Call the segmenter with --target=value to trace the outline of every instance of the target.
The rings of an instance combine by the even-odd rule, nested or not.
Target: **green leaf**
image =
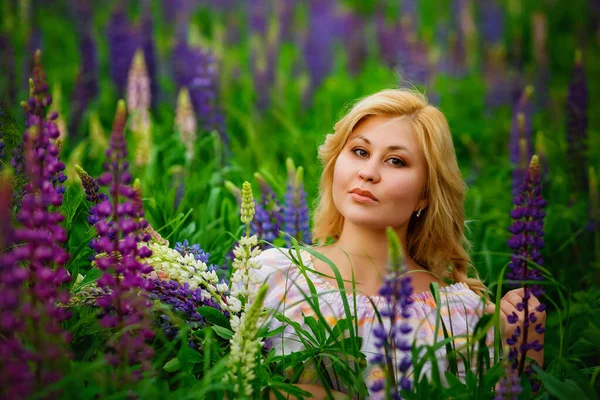
[[[167,362],[163,367],[164,370],[168,372],[174,372],[179,370],[181,366],[180,360],[176,357]]]
[[[557,378],[547,373],[537,366],[533,366],[542,381],[544,386],[549,393],[561,399],[589,399],[585,392],[583,391],[570,379],[563,382]]]
[[[225,328],[231,330],[231,326],[229,321],[221,312],[216,309],[212,307],[207,306],[203,306],[195,310],[199,313],[211,324]]]
[[[191,348],[185,342],[182,346],[178,353],[177,358],[183,363],[190,363],[194,364],[202,362],[204,360],[202,354],[195,350]]]
[[[233,331],[229,329],[216,325],[211,327],[212,328],[218,336],[219,336],[227,340],[230,340],[233,336]]]

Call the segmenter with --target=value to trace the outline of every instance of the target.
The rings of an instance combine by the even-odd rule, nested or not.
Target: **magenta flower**
[[[41,65],[41,54],[39,50],[35,53],[33,77],[30,81],[30,98],[24,105],[27,120],[24,138],[24,166],[28,180],[17,219],[20,224],[11,234],[12,247],[0,255],[0,360],[0,398],[22,398],[60,379],[68,358],[67,343],[70,338],[60,325],[69,315],[65,308],[59,307],[59,303],[68,303],[69,292],[61,287],[71,279],[64,266],[70,256],[62,247],[67,238],[66,232],[60,225],[64,218],[57,209],[62,203],[62,186],[64,165],[60,161],[58,149],[54,141],[60,135],[54,121],[58,115],[44,116],[51,102],[45,75]],[[2,201],[2,213],[6,214],[6,201]],[[3,219],[4,224],[11,218]],[[2,241],[8,244],[5,236]]]
[[[98,204],[95,210],[100,219],[95,225],[99,237],[95,244],[96,250],[103,253],[96,257],[95,263],[104,273],[97,282],[98,286],[111,292],[98,300],[98,305],[104,309],[100,323],[103,328],[114,328],[120,333],[110,340],[107,345],[109,351],[106,356],[109,363],[115,366],[125,367],[141,364],[134,374],[118,377],[125,380],[117,383],[122,384],[131,379],[139,379],[144,371],[149,369],[153,350],[147,342],[155,336],[151,328],[151,304],[148,291],[151,287],[151,282],[143,278],[143,274],[151,273],[153,268],[139,260],[151,256],[151,251],[143,243],[150,241],[150,234],[144,231],[149,224],[143,218],[144,213],[141,204],[139,191],[131,186],[132,177],[128,170],[127,153],[124,132],[126,117],[125,101],[119,100],[107,154],[108,160],[105,164],[105,171],[98,180],[99,185],[108,187],[109,197]],[[107,223],[107,218],[111,219],[112,224]]]

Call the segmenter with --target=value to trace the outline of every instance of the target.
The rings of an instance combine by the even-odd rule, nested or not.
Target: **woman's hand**
[[[524,287],[507,292],[501,300],[500,305],[500,330],[502,337],[502,343],[505,344],[508,338],[512,338],[516,330],[519,329],[519,334],[516,344],[511,344],[519,350],[524,338],[523,326],[526,319],[525,310],[522,306],[524,294]],[[530,348],[527,352],[527,356],[533,359],[541,366],[543,365],[544,353],[543,347],[544,341],[544,334],[546,318],[546,313],[543,309],[539,311],[540,302],[536,297],[531,294],[528,300],[529,326],[527,330],[527,343],[536,343],[535,348]],[[486,306],[485,311],[489,313],[495,313],[496,305],[490,304]],[[542,350],[536,351],[536,347]]]

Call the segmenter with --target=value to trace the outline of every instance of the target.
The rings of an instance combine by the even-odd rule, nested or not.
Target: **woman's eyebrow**
[[[387,147],[387,150],[395,151],[396,150],[403,150],[410,154],[411,154],[410,150],[405,146],[401,145],[392,145]],[[371,141],[366,138],[363,136],[357,136],[352,139],[353,140],[361,140],[365,142],[366,144],[371,145]]]

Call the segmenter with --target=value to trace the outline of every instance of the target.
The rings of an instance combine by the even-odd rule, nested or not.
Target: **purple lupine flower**
[[[468,73],[467,46],[466,39],[467,41],[468,28],[465,23],[470,15],[468,0],[452,0],[452,6],[451,31],[449,37],[449,73],[456,77],[462,77]]]
[[[292,31],[294,15],[296,4],[295,0],[278,0],[276,4],[276,11],[278,16],[279,26],[280,31],[279,32],[280,40],[283,42],[287,42],[292,40]]]
[[[401,34],[400,22],[395,20],[391,22],[387,20],[383,9],[379,8],[375,15],[375,23],[379,52],[379,56],[382,62],[389,66],[394,66],[397,61],[398,51],[398,45],[397,41]]]
[[[130,24],[125,9],[120,4],[111,15],[107,28],[107,34],[109,49],[109,53],[110,75],[116,87],[118,95],[123,96],[126,87],[129,68],[136,50],[139,44],[138,31]]]
[[[280,235],[280,231],[283,223],[283,218],[282,207],[274,191],[266,181],[259,173],[255,173],[255,177],[259,184],[261,195],[260,203],[255,201],[255,215],[250,225],[252,234],[257,234],[258,238],[271,243]],[[262,249],[269,245],[267,244],[261,244]]]
[[[176,242],[174,250],[178,251],[181,255],[185,256],[189,254],[193,255],[195,259],[203,262],[207,264],[209,263],[209,259],[210,255],[209,253],[203,251],[199,244],[194,244],[190,245],[188,240],[186,239],[182,242]]]
[[[283,229],[286,234],[286,241],[290,246],[291,242],[289,236],[293,237],[300,242],[311,244],[311,236],[309,226],[309,211],[303,183],[303,168],[299,167],[296,169],[291,158],[286,161],[288,172],[288,179],[284,198],[283,213]]]
[[[390,250],[390,270],[384,281],[379,293],[385,300],[383,307],[380,312],[383,321],[374,328],[375,345],[379,352],[368,362],[381,369],[391,376],[395,378],[392,382],[392,387],[386,388],[386,377],[374,382],[370,389],[371,393],[378,393],[384,389],[389,390],[392,399],[401,399],[400,390],[410,390],[412,386],[408,371],[412,365],[412,345],[408,336],[414,329],[405,321],[412,316],[411,307],[414,301],[412,297],[413,289],[410,276],[403,276],[406,269],[402,256],[398,239],[394,232],[388,227],[388,235]],[[393,370],[389,371],[390,366]]]
[[[99,91],[98,80],[98,57],[92,28],[93,24],[92,6],[89,1],[79,1],[73,2],[74,16],[77,23],[77,29],[79,41],[79,48],[81,60],[80,68],[76,80],[72,95],[71,108],[68,131],[77,137],[83,115],[88,105],[97,95]]]
[[[347,55],[347,64],[351,75],[355,75],[359,73],[367,57],[366,22],[364,17],[349,10],[345,15],[342,16],[341,25],[341,35]]]
[[[157,73],[156,62],[156,53],[154,39],[154,30],[153,21],[151,13],[149,1],[145,0],[143,2],[143,13],[139,28],[140,30],[139,38],[141,43],[139,45],[142,49],[144,54],[144,58],[150,83],[151,103],[151,109],[156,110],[158,95]]]
[[[108,199],[108,197],[105,193],[101,192],[97,183],[88,173],[79,166],[75,165],[75,170],[78,175],[80,179],[86,195],[86,200],[93,204],[89,211],[89,215],[87,220],[91,225],[95,225],[100,219],[96,211],[96,206],[104,201]]]
[[[498,386],[496,389],[495,394],[494,400],[517,400],[520,394],[523,390],[520,383],[520,379],[517,372],[509,368],[507,370],[507,375],[500,378]]]
[[[59,133],[54,121],[57,115],[44,116],[51,103],[46,77],[41,64],[41,52],[37,50],[34,57],[33,77],[30,81],[30,100],[23,104],[27,120],[23,138],[25,145],[25,169],[28,180],[20,210],[17,214],[17,220],[22,225],[13,232],[15,246],[1,254],[0,295],[0,374],[0,392],[4,398],[24,397],[59,380],[68,357],[67,344],[71,337],[60,325],[70,314],[57,303],[68,303],[69,293],[61,287],[71,279],[64,266],[70,256],[62,247],[67,238],[66,231],[59,225],[65,217],[56,210],[63,203],[58,176],[64,168],[59,158],[58,148],[53,141],[58,138]]]
[[[310,83],[308,88],[304,95],[304,104],[307,105],[311,102],[313,93],[322,83],[333,67],[333,46],[338,30],[338,22],[335,11],[335,3],[316,0],[311,0],[309,3],[309,9],[308,14],[310,30],[302,47],[305,61],[310,77]]]
[[[586,145],[588,138],[588,93],[587,80],[582,60],[582,55],[579,50],[576,55],[571,82],[569,88],[567,100],[566,122],[567,151],[569,162],[569,170],[573,184],[573,189],[578,192],[587,190],[587,183],[586,172],[587,170],[585,157],[586,151]]]
[[[544,233],[543,229],[545,213],[542,208],[547,204],[542,195],[538,158],[535,154],[531,160],[527,173],[518,193],[513,200],[515,207],[510,213],[514,223],[509,227],[509,231],[512,235],[507,244],[513,251],[509,265],[507,277],[514,285],[523,286],[525,293],[522,303],[517,304],[517,309],[524,312],[527,317],[522,326],[516,328],[513,336],[507,339],[507,344],[512,347],[509,352],[509,359],[512,363],[512,369],[518,369],[520,375],[524,370],[526,354],[528,350],[540,351],[543,347],[538,341],[528,342],[528,333],[530,324],[536,324],[536,318],[533,310],[529,310],[528,301],[531,295],[539,298],[543,293],[543,288],[538,285],[523,284],[523,281],[539,281],[543,280],[542,272],[529,265],[530,261],[543,265],[541,250],[544,246]],[[509,323],[518,323],[518,317],[514,312],[508,319]],[[538,323],[535,327],[537,333],[541,334],[544,330],[543,324]],[[545,305],[541,303],[536,310],[540,312],[545,309]],[[522,336],[522,344],[518,347],[516,346]]]
[[[509,146],[510,161],[514,168],[513,172],[512,191],[513,196],[519,192],[521,184],[527,168],[528,160],[530,160],[533,153],[532,142],[532,122],[533,106],[531,100],[533,90],[533,86],[527,86],[523,92],[521,98],[514,108]]]
[[[502,6],[498,0],[489,0],[480,4],[480,23],[483,41],[486,46],[497,45],[503,41],[505,24],[505,18]]]
[[[128,170],[127,154],[124,130],[126,119],[126,108],[124,100],[120,100],[118,104],[105,165],[106,171],[97,180],[99,185],[109,187],[109,198],[98,204],[96,211],[101,220],[94,225],[99,236],[95,248],[104,253],[96,257],[95,264],[104,272],[97,282],[100,289],[110,289],[110,293],[98,300],[98,305],[104,310],[100,324],[103,328],[115,328],[126,333],[113,337],[107,344],[109,352],[106,356],[109,363],[114,366],[141,365],[131,377],[117,377],[114,379],[140,379],[142,373],[150,368],[150,360],[153,355],[153,348],[146,342],[155,336],[150,326],[151,320],[151,303],[148,297],[148,292],[151,288],[151,282],[143,278],[143,274],[151,273],[153,268],[141,261],[152,253],[144,243],[150,240],[151,236],[146,230],[148,223],[143,217],[139,191],[131,186],[132,177]],[[112,226],[105,221],[109,216],[112,220]]]
[[[218,73],[214,56],[208,51],[198,48],[191,48],[184,39],[180,38],[175,46],[172,57],[175,80],[178,88],[187,87],[196,116],[199,125],[209,132],[216,130],[224,146],[228,148],[229,140],[226,131],[225,122],[218,101]]]

